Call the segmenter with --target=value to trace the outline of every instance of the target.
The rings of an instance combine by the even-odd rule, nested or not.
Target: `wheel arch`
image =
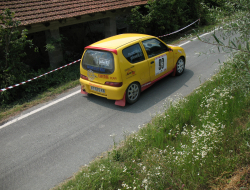
[[[185,56],[181,55],[177,60],[177,61],[181,58],[185,59],[184,60],[184,64],[186,64],[186,60]]]

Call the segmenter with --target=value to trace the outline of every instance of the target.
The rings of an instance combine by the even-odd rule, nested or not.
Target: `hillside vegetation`
[[[119,145],[115,144],[114,149],[106,154],[103,158],[99,158],[83,168],[78,174],[65,184],[55,189],[171,189],[224,189],[230,185],[238,189],[242,187],[249,190],[249,171],[250,155],[249,150],[250,146],[249,142],[250,136],[250,103],[249,88],[250,80],[245,81],[241,80],[247,76],[247,71],[244,76],[241,70],[235,69],[236,65],[241,64],[243,54],[239,53],[233,58],[224,64],[219,73],[203,84],[187,97],[179,97],[179,99],[174,101],[167,99],[166,104],[167,109],[163,115],[159,115],[153,119],[152,123],[141,126],[139,131],[129,136]],[[235,172],[241,173],[233,185],[231,178]],[[245,61],[249,60],[250,56],[248,55]]]
[[[56,189],[191,189],[219,189],[225,187],[230,184],[232,177],[235,171],[244,171],[234,185],[236,189],[243,187],[250,188],[249,183],[249,171],[250,155],[249,151],[250,127],[250,103],[249,88],[250,80],[246,81],[241,81],[245,76],[234,67],[242,60],[242,54],[237,54],[233,59],[225,63],[219,73],[203,84],[187,97],[182,97],[174,101],[167,99],[166,104],[167,109],[163,115],[160,115],[153,119],[152,123],[140,127],[139,131],[129,136],[119,145],[115,145],[113,150],[109,152],[102,158],[96,160],[89,165],[85,167],[67,183]]]
[[[206,43],[213,44],[222,52],[231,52],[231,58],[223,64],[218,73],[203,84],[187,97],[180,97],[176,100],[166,99],[166,109],[164,113],[153,118],[152,122],[139,127],[139,131],[128,136],[119,144],[115,144],[113,149],[83,168],[71,179],[55,188],[60,190],[73,189],[168,189],[185,189],[189,190],[202,189],[250,189],[250,184],[250,146],[249,142],[250,136],[250,68],[249,32],[250,20],[250,1],[238,1],[230,0],[226,5],[224,10],[210,10],[216,19],[224,18],[230,13],[234,13],[234,18],[221,26],[222,36],[213,35],[213,39],[198,39]],[[230,38],[228,45],[224,44],[221,39]],[[241,36],[235,38],[230,37],[236,33]],[[213,53],[212,49],[208,52]]]

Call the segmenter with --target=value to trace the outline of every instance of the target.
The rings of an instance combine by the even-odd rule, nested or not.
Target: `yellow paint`
[[[168,45],[157,38],[153,36],[141,34],[121,34],[99,41],[89,46],[93,47],[104,48],[117,50],[117,55],[112,52],[114,60],[114,71],[112,74],[108,74],[94,71],[95,77],[92,81],[80,78],[80,82],[82,87],[84,88],[86,92],[114,100],[119,100],[123,99],[124,94],[130,83],[137,82],[141,85],[147,83],[156,79],[170,71],[174,69],[177,61],[181,56],[186,57],[185,53],[183,49],[184,48]],[[142,43],[142,41],[146,40],[154,38],[160,41],[168,47],[173,49],[173,51],[169,51],[149,58],[145,49]],[[122,50],[134,44],[139,44],[142,50],[145,60],[135,63],[130,63],[124,56]],[[167,69],[159,74],[155,76],[155,69],[160,65],[155,65],[155,60],[159,64],[159,59],[165,58],[167,56]],[[116,87],[105,85],[105,82],[121,82],[124,84],[120,87]],[[82,62],[84,55],[86,51],[83,54],[82,59],[80,63],[80,74],[87,76],[87,71],[82,66]],[[105,93],[100,93],[90,90],[91,86],[101,88],[105,90]],[[152,60],[154,63],[151,64]]]

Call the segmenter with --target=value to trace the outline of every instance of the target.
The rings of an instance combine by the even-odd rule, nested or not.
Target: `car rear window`
[[[135,63],[145,60],[145,58],[142,51],[140,46],[139,44],[135,44],[135,45],[130,46],[126,48],[122,51],[125,58],[131,63]]]
[[[111,74],[114,72],[114,59],[112,54],[113,53],[104,51],[87,49],[84,55],[82,63],[82,67],[87,70],[91,70],[96,73],[100,73]]]

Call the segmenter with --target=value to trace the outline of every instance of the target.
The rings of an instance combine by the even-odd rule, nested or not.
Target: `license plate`
[[[91,86],[90,85],[91,90],[102,93],[105,93],[105,90],[97,87]]]

